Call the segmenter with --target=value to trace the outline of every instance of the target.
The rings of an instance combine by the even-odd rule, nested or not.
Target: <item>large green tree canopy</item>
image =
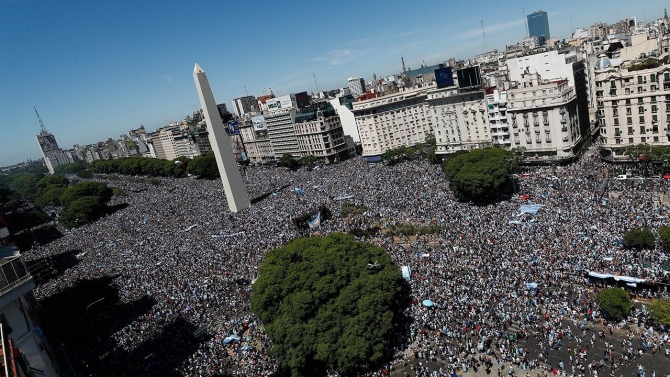
[[[262,321],[273,343],[272,353],[280,362],[282,371],[295,376],[309,376],[324,375],[326,370],[335,371],[348,375],[361,371],[366,366],[372,366],[384,361],[390,349],[389,344],[396,322],[400,322],[400,313],[407,303],[408,289],[399,268],[382,249],[369,244],[355,242],[352,236],[338,233],[323,237],[301,238],[268,253],[260,269],[260,276],[253,286],[251,305],[254,312]]]
[[[448,159],[442,167],[449,182],[453,192],[457,199],[462,200],[485,201],[495,199],[498,194],[509,187],[511,180],[511,175],[516,163],[512,152],[499,148],[487,148],[483,149],[476,149],[469,152],[456,155]]]
[[[604,314],[610,319],[619,320],[624,318],[629,315],[632,305],[628,293],[621,288],[617,287],[603,289],[596,297],[596,302]]]

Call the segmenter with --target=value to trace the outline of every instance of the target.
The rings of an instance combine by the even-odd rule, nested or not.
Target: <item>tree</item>
[[[83,182],[67,188],[60,198],[61,204],[66,207],[76,200],[82,197],[97,197],[101,205],[105,204],[111,200],[113,193],[112,189],[111,189],[104,184],[97,182]]]
[[[310,156],[306,156],[300,159],[299,163],[303,166],[312,166],[316,164],[318,160],[316,156],[312,155],[308,155]]]
[[[292,170],[294,170],[298,168],[299,167],[299,163],[293,157],[290,153],[284,153],[280,159],[278,160],[278,164],[281,166],[286,167]]]
[[[281,372],[295,376],[311,376],[324,375],[327,369],[345,375],[352,375],[364,371],[365,366],[374,367],[387,360],[392,351],[394,323],[403,323],[401,313],[408,303],[408,289],[398,267],[382,249],[369,244],[355,242],[352,236],[338,233],[322,237],[301,238],[268,253],[260,269],[260,276],[252,287],[251,308],[261,320],[273,344],[271,352],[279,361]]]
[[[632,229],[627,232],[624,236],[623,241],[625,247],[632,249],[653,249],[655,246],[655,237],[651,230],[644,228],[646,229]]]
[[[106,206],[101,205],[99,202],[99,197],[95,196],[84,196],[76,199],[67,205],[60,214],[59,220],[65,227],[72,227],[81,225],[86,223],[86,222],[95,220],[101,217],[106,209]]]
[[[51,187],[40,196],[36,198],[35,203],[40,206],[61,206],[60,198],[63,194],[67,188],[59,187]]]
[[[662,226],[658,228],[658,233],[659,241],[662,247],[666,249],[670,249],[670,226]]]
[[[485,149],[477,149],[453,156],[444,163],[443,168],[446,178],[449,182],[452,190],[457,199],[465,201],[471,200],[478,202],[489,201],[496,198],[499,193],[509,190],[511,185],[511,174],[515,167],[515,163],[511,152],[498,148],[489,148]]]
[[[599,306],[601,310],[605,315],[607,317],[614,320],[620,320],[629,315],[632,305],[627,292],[621,288],[617,287],[610,288],[607,288],[598,293],[596,298],[596,302]]]
[[[647,305],[647,309],[649,313],[651,318],[659,325],[666,326],[670,325],[670,299],[654,299]]]
[[[211,179],[219,176],[219,172],[217,163],[213,152],[209,150],[205,155],[201,155],[196,157],[190,161],[187,168],[189,173],[198,177],[201,178]]]

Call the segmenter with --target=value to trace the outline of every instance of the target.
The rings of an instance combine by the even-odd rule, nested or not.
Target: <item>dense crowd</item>
[[[85,279],[113,276],[124,304],[148,297],[155,303],[147,313],[129,313],[112,332],[98,375],[108,374],[131,366],[148,374],[163,375],[173,368],[186,376],[206,376],[227,373],[242,376],[270,376],[278,364],[268,354],[270,342],[250,310],[251,281],[256,278],[265,253],[300,235],[291,219],[325,204],[334,214],[321,228],[320,234],[402,224],[442,226],[441,233],[423,236],[386,237],[382,232],[366,239],[386,249],[399,266],[409,266],[413,301],[407,312],[413,318],[406,349],[398,349],[394,361],[373,375],[400,373],[422,376],[448,376],[457,370],[465,372],[483,368],[507,374],[509,368],[542,370],[576,376],[614,370],[622,363],[634,363],[640,352],[667,355],[668,334],[653,330],[628,334],[630,342],[608,343],[609,354],[586,357],[594,333],[598,342],[608,342],[598,332],[628,331],[625,322],[596,327],[600,316],[592,294],[605,283],[585,275],[588,271],[646,279],[647,284],[626,288],[640,297],[668,296],[667,289],[652,285],[668,275],[666,255],[656,250],[632,252],[621,246],[622,235],[628,228],[668,224],[666,208],[660,203],[660,195],[668,186],[661,180],[619,181],[602,178],[609,168],[591,151],[574,164],[565,167],[531,168],[516,181],[519,193],[530,196],[525,201],[519,196],[484,207],[455,201],[439,167],[420,160],[404,162],[395,166],[368,165],[358,158],[310,171],[269,167],[245,169],[243,177],[251,198],[275,192],[240,213],[229,213],[219,180],[161,179],[160,185],[148,185],[140,180],[117,177],[107,183],[124,190],[127,196],[115,197],[111,204],[128,203],[128,207],[83,227],[67,231],[63,237],[24,255],[29,260],[79,249],[79,262],[59,277],[36,288],[36,297],[45,298]],[[207,340],[198,344],[190,356],[175,366],[160,349],[141,349],[177,318],[207,329]],[[366,212],[342,219],[339,197],[352,195],[348,201],[368,207]],[[548,357],[555,349],[574,349],[574,357],[558,362]],[[545,205],[535,214],[520,214],[520,205],[530,202]],[[542,352],[533,352],[521,344],[534,344]],[[295,187],[305,192],[297,196]]]

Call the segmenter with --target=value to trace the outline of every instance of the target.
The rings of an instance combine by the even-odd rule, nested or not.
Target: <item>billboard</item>
[[[266,131],[267,129],[267,124],[263,115],[252,116],[251,120],[255,131]]]
[[[479,86],[481,85],[480,77],[480,73],[479,66],[473,66],[475,67],[470,67],[457,70],[457,74],[458,84],[459,88],[465,88]]]
[[[310,106],[310,100],[308,95],[306,91],[303,92],[295,94],[295,98],[297,106],[300,109],[305,108]]]
[[[289,109],[294,107],[294,103],[295,99],[290,95],[283,96],[267,100],[266,103],[268,111],[274,111],[284,109]]]
[[[239,123],[238,121],[230,121],[228,122],[229,134],[232,135],[238,135],[240,134]]]
[[[447,87],[454,86],[453,75],[451,67],[445,67],[434,70],[436,82],[438,88],[443,88]]]

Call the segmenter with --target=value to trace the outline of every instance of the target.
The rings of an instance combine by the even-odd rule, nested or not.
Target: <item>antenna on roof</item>
[[[246,86],[244,85],[245,93],[247,97],[248,95],[248,94]]]
[[[42,120],[41,119],[35,106],[34,108],[35,112],[40,124],[42,134],[43,133],[47,133],[47,131],[44,125]]]
[[[317,81],[315,75],[315,74],[313,71],[313,75],[316,87],[317,93],[319,93],[319,90]]]

